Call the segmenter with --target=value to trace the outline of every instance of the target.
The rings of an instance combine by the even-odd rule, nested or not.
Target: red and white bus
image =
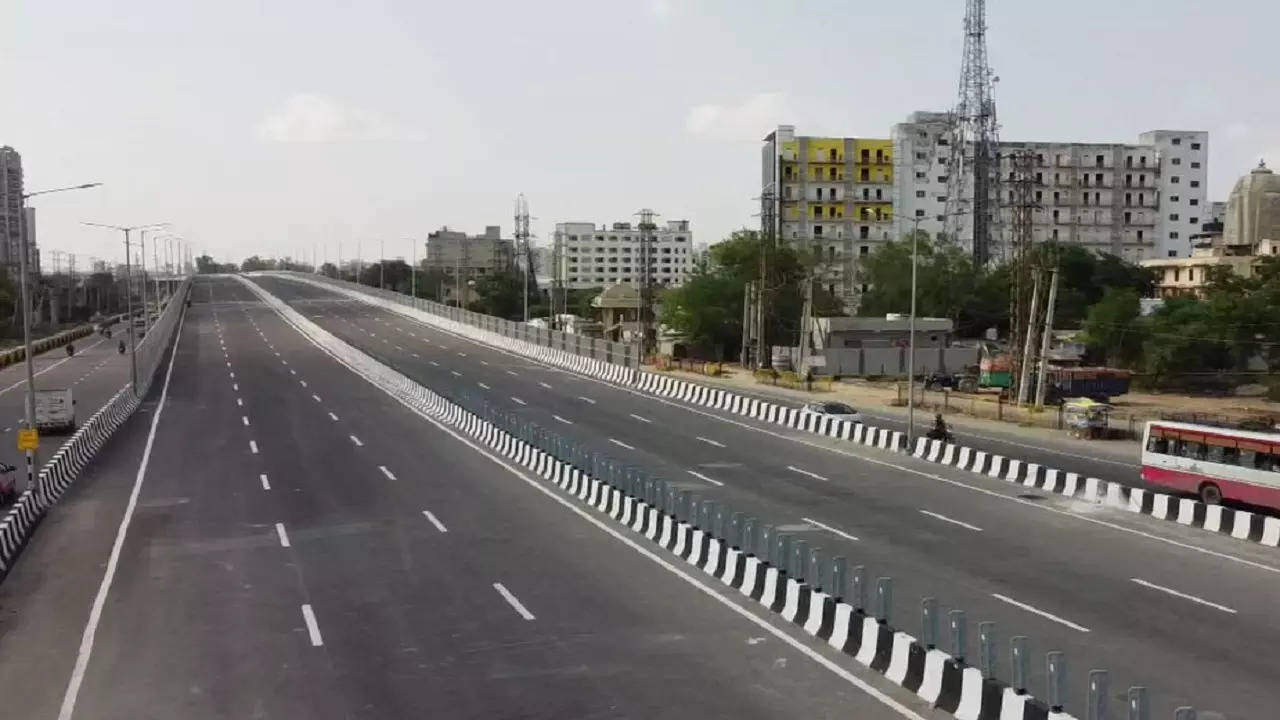
[[[1225,499],[1280,510],[1280,434],[1259,432],[1175,422],[1153,421],[1147,423],[1144,433],[1141,478],[1148,483],[1181,492],[1196,494],[1206,504],[1216,504]]]

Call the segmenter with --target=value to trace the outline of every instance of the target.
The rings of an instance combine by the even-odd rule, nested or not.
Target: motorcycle
[[[75,353],[75,348],[73,343],[67,343],[65,350],[68,357],[72,357]]]
[[[125,350],[125,344],[122,339],[118,344],[117,349],[119,354],[124,354]]]

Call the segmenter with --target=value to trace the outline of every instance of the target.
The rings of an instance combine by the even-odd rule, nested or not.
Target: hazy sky
[[[756,225],[760,139],[778,123],[794,123],[800,133],[888,137],[891,125],[917,109],[945,109],[955,102],[964,0],[918,0],[898,3],[821,0],[549,0],[512,2],[405,0],[5,0],[0,34],[0,140],[23,153],[29,190],[95,180],[106,187],[39,199],[40,247],[120,259],[119,237],[78,224],[82,219],[124,225],[165,220],[197,247],[220,258],[298,253],[353,256],[358,238],[368,259],[385,239],[388,255],[409,255],[409,241],[443,225],[473,231],[498,223],[509,233],[514,197],[527,194],[535,233],[546,238],[557,220],[624,221],[643,206],[692,222],[696,241],[711,242],[743,224]],[[1264,157],[1280,167],[1280,4],[1270,0],[1073,0],[988,0],[989,44],[1002,135],[1005,139],[1131,141],[1147,128],[1207,129],[1210,133],[1210,199],[1224,199],[1234,179]]]

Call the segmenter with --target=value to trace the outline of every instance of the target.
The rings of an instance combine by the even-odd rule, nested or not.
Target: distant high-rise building
[[[0,263],[11,278],[18,278],[20,258],[19,253],[22,246],[23,234],[22,197],[24,192],[24,177],[20,153],[8,146],[0,146]]]
[[[28,253],[28,275],[37,278],[41,273],[40,252],[37,239],[36,209],[28,206],[25,210],[23,230]]]
[[[426,258],[427,267],[440,269],[446,277],[443,287],[443,302],[455,302],[460,286],[468,301],[475,299],[468,289],[469,284],[494,273],[513,269],[514,245],[513,240],[501,238],[500,226],[487,226],[483,235],[468,236],[463,232],[444,228],[428,234]]]
[[[640,227],[629,222],[618,222],[597,227],[591,222],[562,222],[555,226],[555,242],[559,250],[559,276],[564,288],[573,289],[595,288],[620,284],[638,287],[643,280],[642,265],[642,235]],[[653,229],[649,254],[651,286],[680,286],[693,269],[694,256],[692,232],[688,220],[668,220],[665,226],[658,225]]]

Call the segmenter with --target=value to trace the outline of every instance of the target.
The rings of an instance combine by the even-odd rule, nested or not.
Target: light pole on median
[[[146,244],[145,242],[147,231],[169,227],[169,222],[149,225],[140,230],[140,253],[142,297],[144,325],[144,333],[150,333],[150,310],[148,301],[147,286],[147,276],[145,258]],[[158,296],[158,285],[156,291]]]
[[[28,270],[29,261],[28,257],[29,245],[25,224],[27,199],[36,196],[98,187],[102,183],[87,183],[78,185],[20,194],[20,210],[18,214],[20,250],[20,300],[22,307],[24,350],[24,360],[27,379],[25,405],[25,423],[28,430],[35,428],[34,373],[30,332],[31,312]],[[28,449],[25,453],[26,465],[27,489],[34,491],[34,451]]]
[[[165,224],[156,224],[132,226],[128,227],[89,222],[81,222],[85,225],[105,228],[120,231],[124,233],[126,268],[126,289],[127,329],[130,345],[131,386],[136,397],[138,377],[132,301],[131,278],[131,256],[130,233],[134,230],[151,229],[159,227]],[[145,277],[143,284],[145,290]]]
[[[916,328],[918,246],[919,224],[925,218],[918,216],[912,219],[913,226],[911,256],[911,290],[909,328],[908,372],[908,419],[907,436],[908,450],[913,449],[915,427],[914,422],[915,404],[914,391]]]

